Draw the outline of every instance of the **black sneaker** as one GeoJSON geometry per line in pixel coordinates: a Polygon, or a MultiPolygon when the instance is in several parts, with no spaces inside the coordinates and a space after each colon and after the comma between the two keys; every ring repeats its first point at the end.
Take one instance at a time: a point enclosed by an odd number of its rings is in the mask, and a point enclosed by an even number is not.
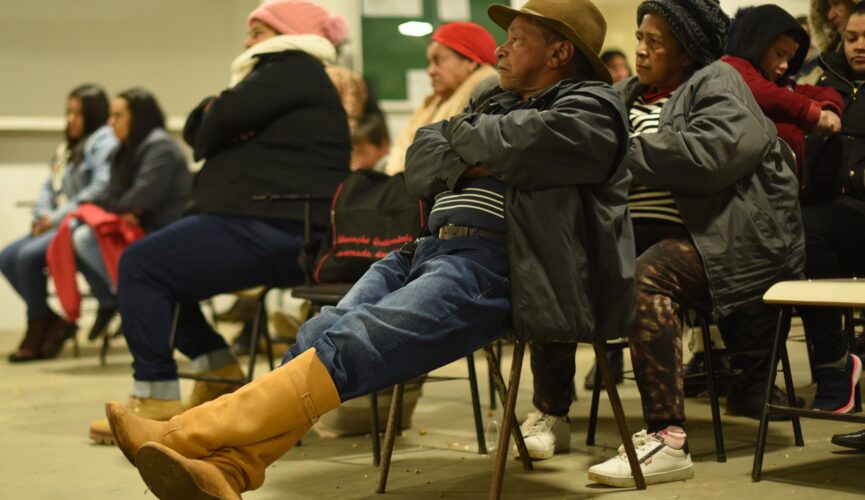
{"type": "Polygon", "coordinates": [[[817,391],[811,409],[839,414],[848,412],[854,407],[856,384],[859,380],[862,369],[862,363],[858,356],[849,353],[845,370],[818,368],[815,372],[815,377],[817,381],[817,391]]]}
{"type": "Polygon", "coordinates": [[[108,327],[111,321],[118,312],[118,308],[115,306],[110,306],[106,307],[100,307],[97,312],[97,314],[92,327],[88,335],[88,340],[93,341],[106,335],[108,327]]]}
{"type": "MultiPolygon", "coordinates": [[[[747,417],[755,419],[760,419],[762,415],[764,394],[763,392],[764,384],[755,384],[744,390],[731,389],[728,394],[726,405],[726,409],[728,414],[747,417]]],[[[785,405],[789,404],[788,396],[786,392],[781,389],[777,386],[773,386],[770,402],[772,404],[785,405]]],[[[774,414],[770,416],[770,420],[790,420],[790,415],[774,414]]],[[[800,408],[804,407],[805,401],[801,397],[797,397],[795,407],[800,408]]]]}
{"type": "MultiPolygon", "coordinates": [[[[623,368],[624,362],[622,349],[612,349],[607,352],[608,363],[613,371],[616,386],[622,384],[624,380],[624,373],[623,368]]],[[[584,388],[587,390],[593,390],[597,367],[597,362],[595,362],[587,374],[584,380],[584,388]]],[[[605,389],[604,381],[600,379],[601,389],[605,389]]]]}

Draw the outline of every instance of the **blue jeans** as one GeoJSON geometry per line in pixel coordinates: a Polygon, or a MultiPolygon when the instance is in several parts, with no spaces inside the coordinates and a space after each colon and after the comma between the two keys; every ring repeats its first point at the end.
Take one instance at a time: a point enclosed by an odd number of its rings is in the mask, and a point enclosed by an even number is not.
{"type": "Polygon", "coordinates": [[[26,304],[28,320],[47,320],[49,316],[49,307],[47,303],[47,285],[45,269],[46,265],[46,251],[56,231],[50,230],[35,237],[29,235],[21,238],[8,245],[0,254],[0,269],[13,288],[22,298],[26,304]]]}
{"type": "Polygon", "coordinates": [[[182,304],[174,346],[190,359],[227,348],[225,341],[204,318],[198,305],[200,301],[219,294],[265,284],[288,286],[303,282],[304,276],[298,260],[303,243],[303,224],[297,222],[211,214],[196,214],[184,218],[151,234],[127,248],[121,257],[118,274],[118,303],[124,332],[133,358],[134,379],[141,381],[177,380],[177,372],[169,337],[175,303],[182,304]]]}
{"type": "Polygon", "coordinates": [[[501,337],[510,322],[510,284],[506,243],[477,237],[459,237],[444,241],[431,236],[421,240],[413,259],[395,251],[371,267],[337,306],[323,308],[320,315],[306,322],[298,331],[297,342],[285,356],[285,363],[313,346],[332,377],[343,402],[420,375],[461,358],[501,337]]]}

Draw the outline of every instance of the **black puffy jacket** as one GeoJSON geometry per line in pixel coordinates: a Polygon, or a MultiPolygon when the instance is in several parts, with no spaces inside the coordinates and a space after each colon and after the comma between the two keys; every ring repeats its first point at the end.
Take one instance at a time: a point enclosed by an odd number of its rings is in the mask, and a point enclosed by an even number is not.
{"type": "MultiPolygon", "coordinates": [[[[254,70],[238,84],[213,99],[205,99],[189,116],[184,131],[184,139],[193,147],[195,160],[207,160],[195,179],[189,211],[217,213],[266,218],[302,220],[302,207],[298,204],[256,202],[251,197],[264,193],[332,195],[338,183],[347,175],[351,149],[346,116],[337,93],[321,62],[304,52],[290,50],[260,55],[254,70]],[[204,108],[212,101],[206,113],[204,108]]],[[[327,213],[325,208],[313,212],[313,222],[321,226],[327,226],[327,213]]]]}
{"type": "Polygon", "coordinates": [[[820,63],[824,71],[817,85],[832,87],[842,95],[845,105],[845,110],[840,133],[829,136],[809,137],[806,148],[806,204],[816,204],[839,198],[842,203],[865,213],[865,83],[855,84],[844,55],[840,52],[826,52],[820,56],[820,63]]]}

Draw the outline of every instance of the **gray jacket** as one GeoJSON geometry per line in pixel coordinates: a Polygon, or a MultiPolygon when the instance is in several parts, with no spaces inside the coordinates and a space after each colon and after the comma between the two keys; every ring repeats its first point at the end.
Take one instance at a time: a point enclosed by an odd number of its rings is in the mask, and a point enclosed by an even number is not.
{"type": "Polygon", "coordinates": [[[406,179],[410,191],[426,199],[453,187],[469,165],[481,165],[506,186],[506,216],[514,333],[524,340],[563,341],[587,341],[619,337],[628,331],[635,306],[633,233],[626,198],[631,177],[621,165],[627,146],[627,120],[623,103],[610,86],[597,82],[580,82],[568,80],[552,85],[515,110],[519,97],[498,88],[470,105],[472,112],[451,120],[421,128],[407,154],[406,179]]]}
{"type": "MultiPolygon", "coordinates": [[[[150,132],[134,153],[131,185],[127,187],[121,186],[113,178],[108,195],[102,204],[106,210],[117,213],[131,212],[137,214],[142,225],[148,232],[162,227],[180,218],[182,212],[190,197],[192,179],[184,155],[176,141],[163,128],[156,128],[150,132]]],[[[112,157],[112,176],[117,167],[116,160],[118,149],[112,157]]]]}
{"type": "Polygon", "coordinates": [[[46,215],[50,215],[53,226],[57,226],[67,214],[77,208],[80,203],[101,201],[107,193],[110,174],[109,156],[118,143],[111,129],[107,124],[95,130],[84,142],[82,161],[77,164],[67,163],[62,174],[60,192],[54,192],[51,176],[44,183],[39,195],[34,212],[34,218],[38,219],[46,215]],[[64,203],[58,203],[58,197],[62,194],[66,199],[64,203]]]}
{"type": "MultiPolygon", "coordinates": [[[[658,133],[634,136],[625,164],[636,180],[644,185],[671,191],[684,222],[701,256],[708,280],[714,314],[719,317],[726,316],[739,306],[758,300],[775,281],[796,277],[804,268],[805,243],[798,199],[798,185],[795,174],[795,159],[788,146],[778,140],[776,128],[765,116],[738,72],[726,63],[717,61],[694,73],[689,80],[673,93],[662,109],[658,133]]],[[[645,88],[634,77],[616,86],[629,106],[645,88]]]]}

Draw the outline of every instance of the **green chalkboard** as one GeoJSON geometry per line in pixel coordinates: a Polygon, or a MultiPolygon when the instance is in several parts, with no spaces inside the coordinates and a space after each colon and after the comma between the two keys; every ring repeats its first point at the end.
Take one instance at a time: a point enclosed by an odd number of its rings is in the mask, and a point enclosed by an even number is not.
{"type": "MultiPolygon", "coordinates": [[[[423,21],[431,23],[434,28],[444,23],[437,15],[437,0],[423,0],[423,16],[419,18],[385,17],[362,17],[362,36],[364,76],[378,98],[388,100],[407,100],[406,71],[410,69],[422,69],[427,66],[425,53],[430,37],[415,37],[405,36],[399,33],[398,26],[407,21],[423,21]]],[[[470,0],[470,20],[483,26],[489,30],[500,45],[506,38],[506,33],[488,18],[486,12],[489,5],[497,3],[509,5],[508,1],[480,0],[470,0]]]]}

